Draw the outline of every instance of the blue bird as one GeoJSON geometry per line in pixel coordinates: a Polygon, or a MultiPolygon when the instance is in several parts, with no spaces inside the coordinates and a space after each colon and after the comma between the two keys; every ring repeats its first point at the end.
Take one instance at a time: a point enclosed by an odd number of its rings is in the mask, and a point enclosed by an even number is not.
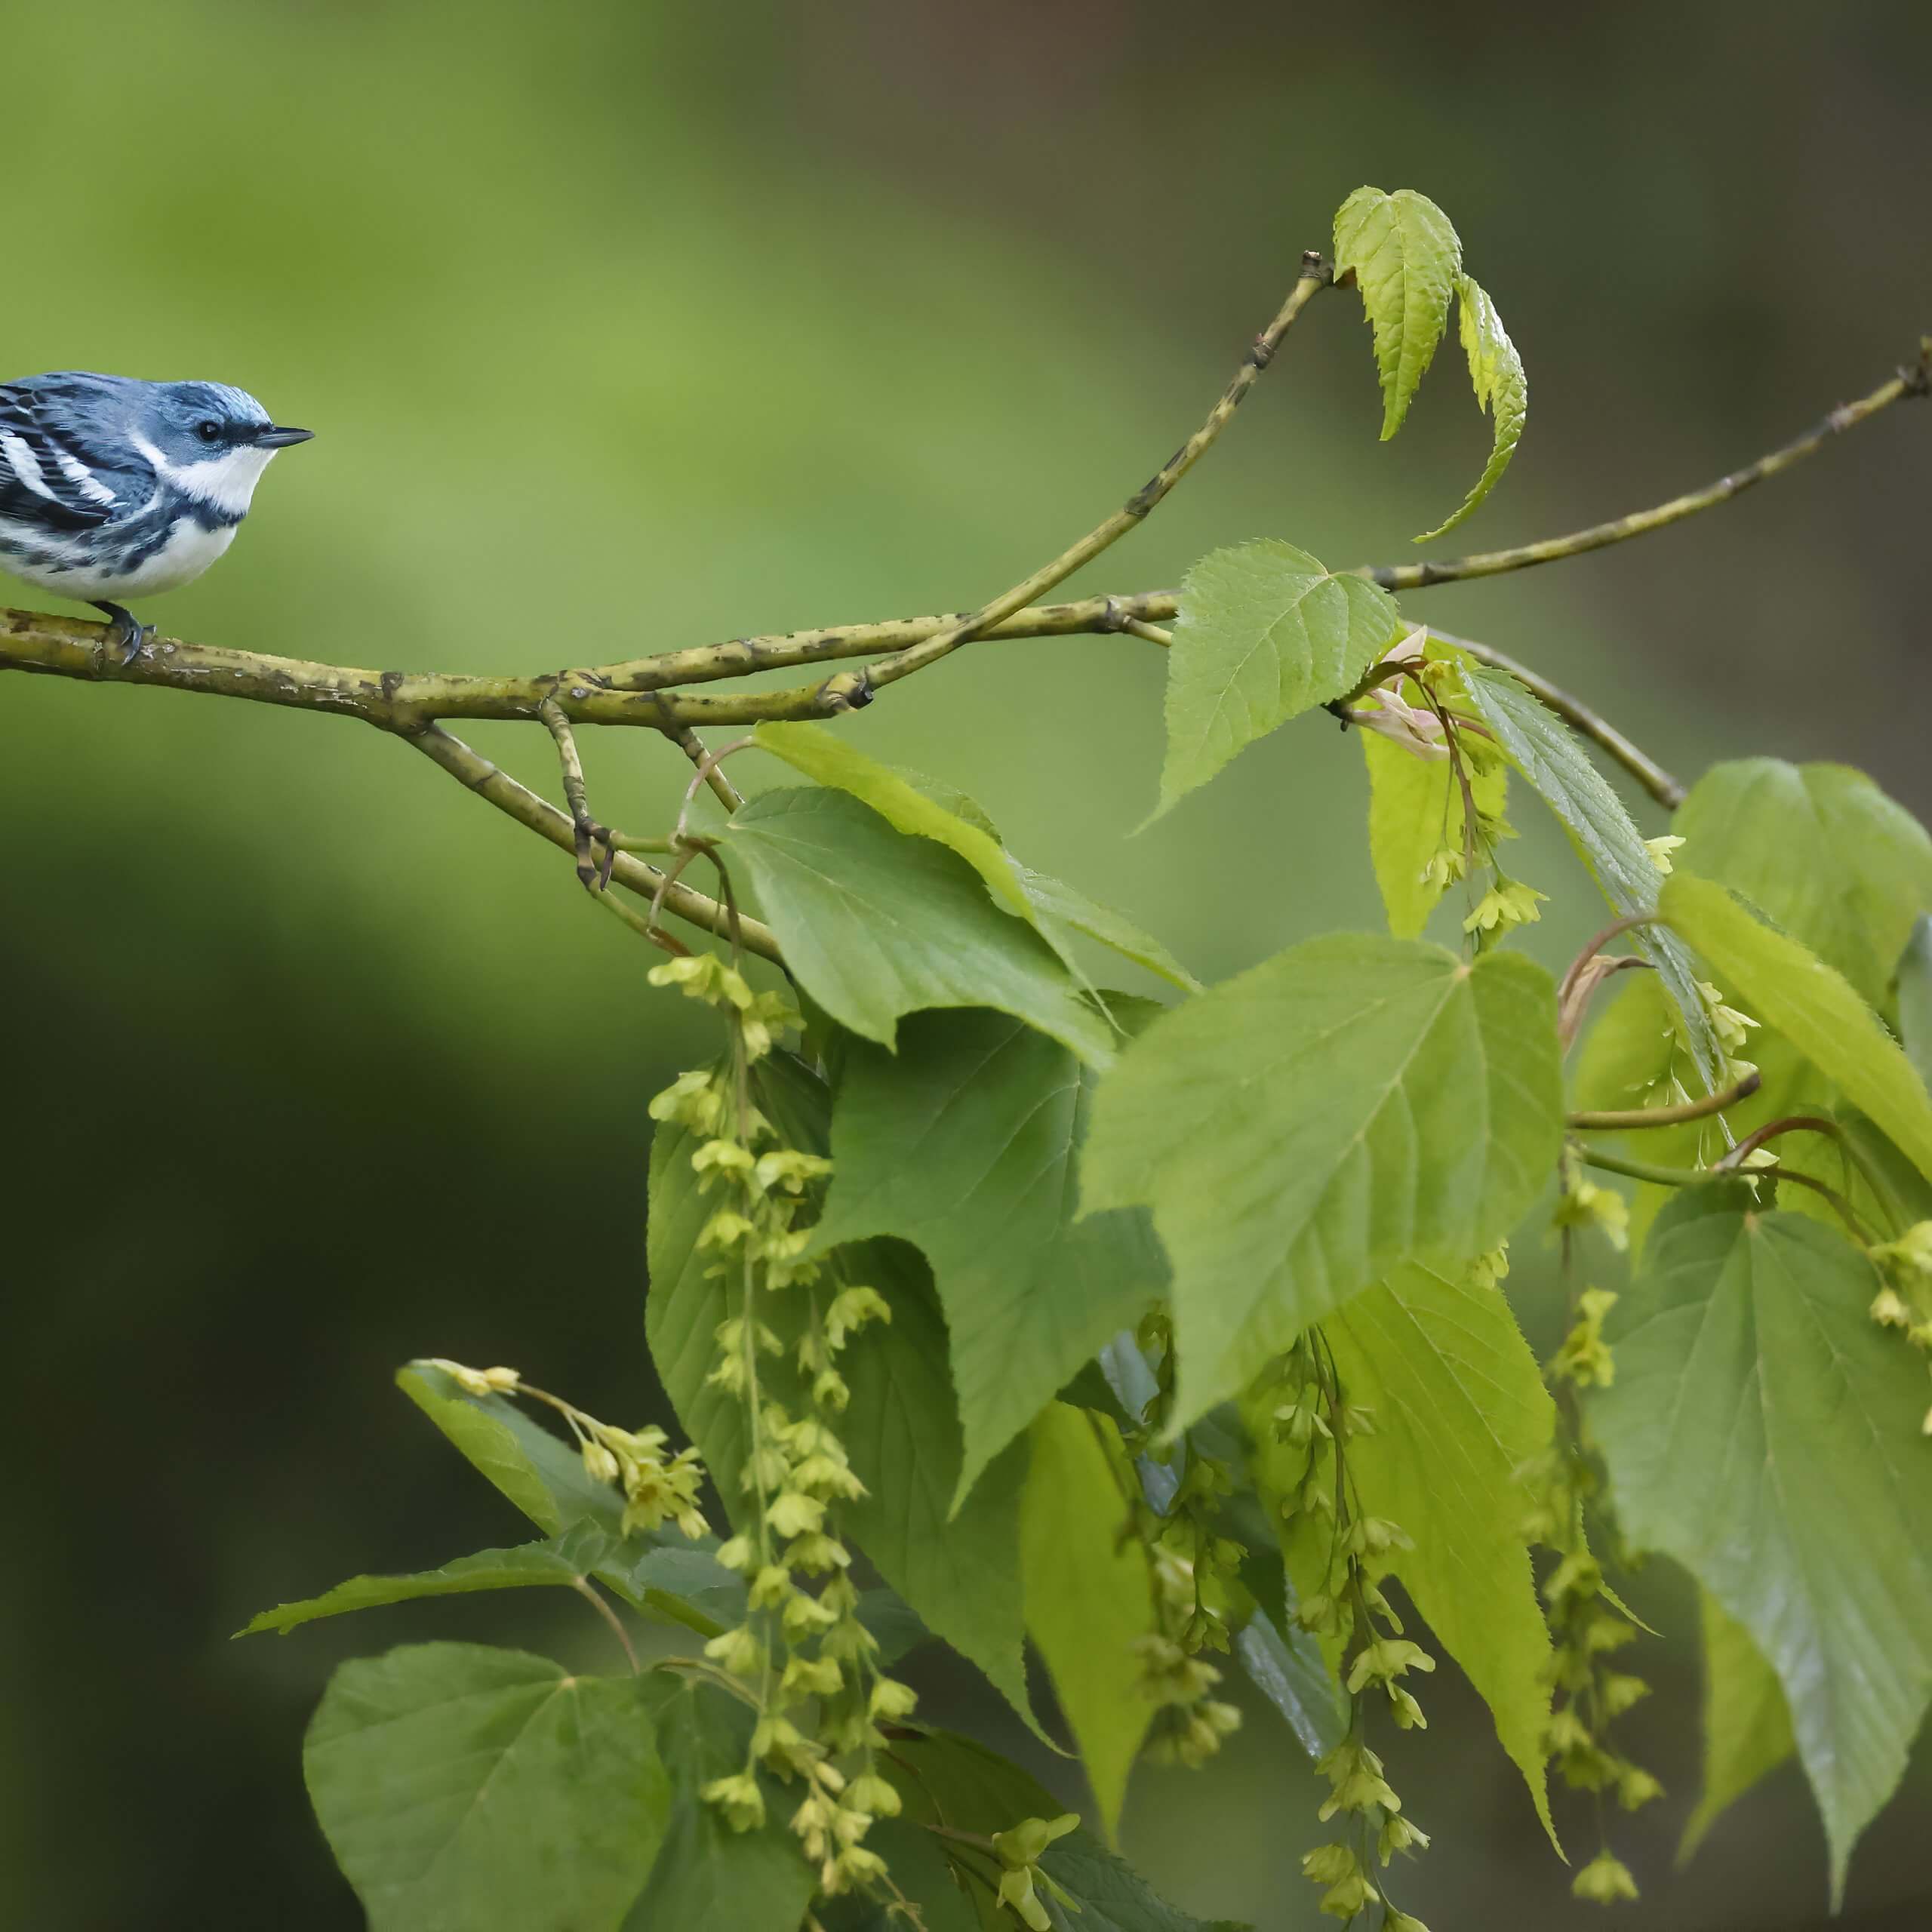
{"type": "Polygon", "coordinates": [[[126,663],[131,663],[152,629],[139,625],[122,601],[156,595],[194,581],[228,549],[265,468],[278,449],[310,439],[311,430],[277,426],[255,398],[231,386],[201,381],[160,383],[84,372],[62,372],[0,385],[0,568],[40,590],[91,604],[110,617],[126,663]]]}

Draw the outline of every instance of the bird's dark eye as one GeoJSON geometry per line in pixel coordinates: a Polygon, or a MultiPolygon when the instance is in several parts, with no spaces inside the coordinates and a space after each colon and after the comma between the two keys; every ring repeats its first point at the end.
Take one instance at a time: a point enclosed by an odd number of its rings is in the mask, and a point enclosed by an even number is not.
{"type": "Polygon", "coordinates": [[[205,420],[195,425],[195,434],[205,443],[212,444],[220,440],[221,434],[220,424],[214,420],[205,420]]]}

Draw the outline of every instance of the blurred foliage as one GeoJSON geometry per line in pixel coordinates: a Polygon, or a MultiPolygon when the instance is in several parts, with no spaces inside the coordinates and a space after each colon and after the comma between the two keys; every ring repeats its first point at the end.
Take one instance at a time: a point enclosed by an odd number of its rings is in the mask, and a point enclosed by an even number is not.
{"type": "MultiPolygon", "coordinates": [[[[9,10],[8,374],[68,367],[235,381],[320,437],[275,466],[230,560],[147,616],[177,634],[384,667],[530,669],[769,629],[970,604],[1066,541],[1141,481],[1214,392],[1341,195],[1361,180],[1420,186],[1452,211],[1528,365],[1538,408],[1507,485],[1465,534],[1484,546],[1622,512],[1721,472],[1878,380],[1932,319],[1922,199],[1930,15],[1924,8],[1507,9],[1484,22],[1412,1],[1376,10],[866,0],[841,8],[103,1],[9,10]]],[[[641,951],[582,901],[566,864],[389,741],[304,715],[13,678],[0,691],[14,1550],[0,1601],[0,1921],[86,1929],[353,1923],[300,1789],[297,1736],[332,1659],[412,1635],[497,1635],[600,1657],[598,1632],[544,1600],[440,1605],[228,1650],[255,1611],[366,1569],[422,1567],[504,1538],[509,1525],[390,1388],[392,1364],[418,1352],[516,1363],[606,1414],[651,1408],[640,1324],[646,1097],[693,1048],[685,1011],[645,989],[641,951]]],[[[1721,515],[1555,572],[1431,593],[1415,605],[1576,684],[1675,767],[1758,749],[1856,761],[1924,815],[1920,637],[1932,589],[1927,424],[1906,411],[1721,515]]],[[[1138,839],[1159,764],[1161,665],[1127,639],[976,647],[851,723],[872,753],[942,774],[982,800],[1027,859],[1121,906],[1211,980],[1319,929],[1377,924],[1359,755],[1325,724],[1284,731],[1138,839]]],[[[1214,460],[1085,588],[1167,584],[1214,543],[1281,534],[1334,564],[1400,555],[1480,464],[1488,432],[1454,382],[1425,389],[1400,444],[1377,447],[1377,397],[1360,318],[1339,303],[1312,315],[1214,460]]],[[[1669,1858],[1694,1792],[1692,1596],[1660,1564],[1629,1590],[1669,1640],[1635,1742],[1672,1788],[1641,1836],[1647,1899],[1681,1927],[1809,1924],[1823,1894],[1823,1843],[1792,1773],[1724,1821],[1681,1879],[1669,1858]]],[[[1128,1800],[1127,1848],[1197,1909],[1303,1923],[1291,1862],[1314,1826],[1306,1770],[1258,1712],[1228,1755],[1249,1779],[1143,1771],[1128,1800]]],[[[1438,1846],[1420,1909],[1439,1926],[1580,1915],[1473,1699],[1448,1698],[1402,1767],[1438,1846]]],[[[659,740],[607,733],[587,747],[598,809],[640,828],[666,818],[687,772],[659,740]]],[[[1854,1874],[1851,1918],[1927,1899],[1911,1820],[1927,1796],[1923,1764],[1854,1874]]],[[[1560,897],[1543,932],[1553,960],[1597,921],[1587,888],[1553,832],[1516,869],[1560,897]]],[[[553,777],[540,734],[493,727],[476,740],[534,783],[553,777]]],[[[983,1693],[934,1686],[935,1716],[983,1693]]]]}

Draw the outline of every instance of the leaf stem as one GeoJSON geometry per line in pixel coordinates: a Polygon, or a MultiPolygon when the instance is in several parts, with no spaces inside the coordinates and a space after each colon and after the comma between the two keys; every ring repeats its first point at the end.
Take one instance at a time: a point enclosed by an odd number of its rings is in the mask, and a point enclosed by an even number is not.
{"type": "Polygon", "coordinates": [[[572,1587],[597,1611],[615,1635],[627,1660],[632,1675],[641,1674],[641,1664],[630,1638],[622,1623],[607,1601],[585,1577],[580,1575],[572,1579],[572,1587]]]}
{"type": "MultiPolygon", "coordinates": [[[[1570,1113],[1565,1122],[1570,1130],[1586,1131],[1623,1131],[1681,1124],[1717,1114],[1755,1093],[1761,1084],[1761,1075],[1755,1067],[1743,1078],[1723,1091],[1679,1104],[1656,1108],[1620,1110],[1584,1110],[1570,1113]]],[[[1738,1150],[1734,1149],[1719,1165],[1731,1164],[1738,1150]]],[[[1740,1146],[1747,1149],[1761,1137],[1756,1136],[1740,1146]]]]}
{"type": "Polygon", "coordinates": [[[1760,1127],[1726,1152],[1715,1165],[1720,1169],[1737,1170],[1752,1152],[1776,1137],[1790,1132],[1810,1132],[1826,1136],[1836,1142],[1841,1157],[1863,1181],[1894,1232],[1902,1230],[1909,1222],[1897,1195],[1867,1157],[1859,1149],[1839,1122],[1825,1116],[1787,1116],[1760,1127]]]}
{"type": "MultiPolygon", "coordinates": [[[[1724,1167],[1686,1170],[1630,1159],[1580,1142],[1576,1143],[1578,1157],[1586,1165],[1655,1184],[1679,1187],[1699,1185],[1740,1177],[1740,1170],[1724,1167]]],[[[1869,1239],[1870,1229],[1841,1193],[1826,1183],[1780,1164],[1743,1171],[1741,1177],[1753,1180],[1767,1180],[1801,1186],[1826,1198],[1860,1240],[1869,1239]]]]}

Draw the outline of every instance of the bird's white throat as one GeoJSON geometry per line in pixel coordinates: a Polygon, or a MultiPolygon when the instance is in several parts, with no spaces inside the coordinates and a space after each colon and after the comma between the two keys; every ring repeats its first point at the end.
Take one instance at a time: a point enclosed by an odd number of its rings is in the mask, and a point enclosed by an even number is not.
{"type": "Polygon", "coordinates": [[[223,515],[239,517],[248,513],[257,482],[276,451],[253,447],[238,448],[202,461],[184,465],[175,463],[143,435],[136,431],[131,437],[132,445],[154,469],[159,480],[194,499],[205,503],[223,515]]]}

